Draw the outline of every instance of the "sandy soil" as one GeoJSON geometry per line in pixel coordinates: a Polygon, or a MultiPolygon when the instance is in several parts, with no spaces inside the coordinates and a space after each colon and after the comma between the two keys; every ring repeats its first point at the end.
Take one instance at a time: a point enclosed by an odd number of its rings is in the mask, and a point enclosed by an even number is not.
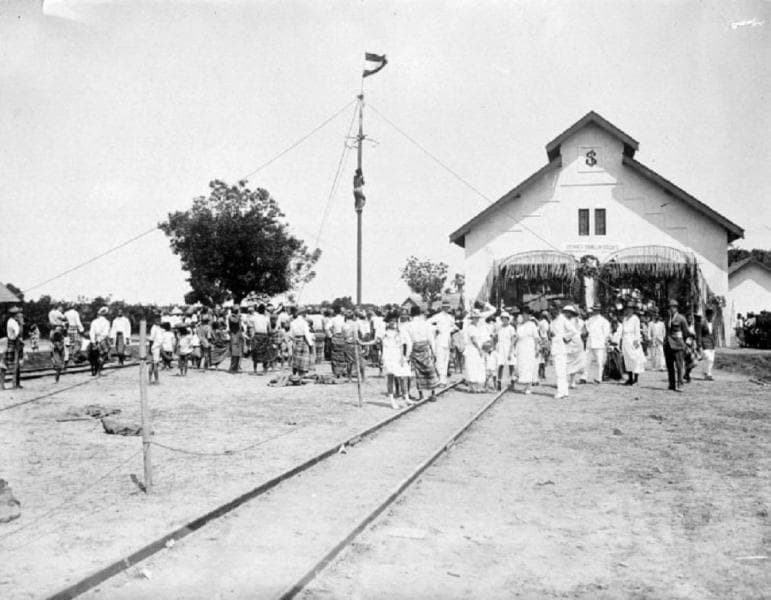
{"type": "Polygon", "coordinates": [[[741,377],[719,372],[717,382],[694,381],[681,396],[668,392],[661,373],[646,373],[638,390],[610,384],[581,386],[566,402],[543,395],[508,395],[414,486],[322,574],[302,596],[307,599],[445,598],[725,599],[768,598],[771,587],[771,526],[768,515],[771,492],[771,394],[741,377]]]}
{"type": "MultiPolygon", "coordinates": [[[[355,407],[356,389],[354,385],[312,385],[278,388],[268,387],[266,377],[220,372],[191,372],[185,379],[162,371],[160,385],[148,388],[155,442],[193,452],[220,452],[256,445],[248,450],[225,456],[199,456],[152,446],[155,489],[148,497],[130,480],[130,473],[142,478],[141,438],[106,435],[99,421],[56,422],[70,408],[96,403],[121,409],[128,420],[139,421],[138,369],[133,368],[109,373],[93,382],[18,408],[0,412],[0,437],[3,441],[2,473],[22,505],[22,518],[0,526],[0,598],[30,598],[52,593],[270,478],[393,413],[383,394],[383,379],[370,379],[365,386],[365,395],[370,401],[361,410],[355,407]]],[[[0,408],[57,389],[51,378],[25,382],[25,389],[0,393],[0,408]]],[[[61,387],[89,379],[87,374],[77,374],[62,380],[61,387]]]]}

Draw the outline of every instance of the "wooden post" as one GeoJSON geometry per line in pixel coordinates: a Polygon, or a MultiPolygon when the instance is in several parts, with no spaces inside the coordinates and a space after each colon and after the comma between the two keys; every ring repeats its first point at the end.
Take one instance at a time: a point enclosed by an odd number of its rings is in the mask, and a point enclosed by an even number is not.
{"type": "Polygon", "coordinates": [[[147,395],[147,370],[146,319],[140,320],[139,339],[139,358],[140,362],[139,369],[140,387],[141,421],[143,451],[144,473],[144,481],[146,493],[150,493],[152,486],[152,469],[150,457],[150,422],[147,395]]]}
{"type": "Polygon", "coordinates": [[[360,366],[360,354],[358,336],[358,331],[357,329],[355,344],[356,375],[357,381],[358,407],[361,408],[363,405],[361,383],[360,366]]]}

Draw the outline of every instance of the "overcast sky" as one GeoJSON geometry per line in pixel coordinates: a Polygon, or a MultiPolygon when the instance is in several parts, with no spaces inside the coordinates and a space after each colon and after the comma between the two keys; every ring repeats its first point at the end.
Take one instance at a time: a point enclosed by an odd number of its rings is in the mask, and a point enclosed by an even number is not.
{"type": "MultiPolygon", "coordinates": [[[[0,192],[0,280],[27,289],[152,227],[170,211],[186,209],[214,177],[234,183],[353,100],[358,92],[364,50],[388,54],[389,66],[365,82],[367,102],[493,200],[546,163],[545,144],[588,111],[595,110],[640,142],[638,159],[747,230],[741,247],[771,247],[771,1],[572,2],[457,1],[371,2],[118,2],[61,0],[52,2],[6,2],[0,5],[0,192]]],[[[369,109],[365,109],[365,130],[377,143],[365,147],[364,301],[400,301],[408,291],[398,276],[409,254],[449,262],[452,272],[462,270],[463,251],[449,244],[447,235],[487,204],[369,109]]],[[[164,236],[159,230],[87,266],[28,293],[66,298],[108,294],[131,301],[179,302],[189,286],[164,236]]],[[[251,178],[250,185],[267,188],[279,202],[295,232],[313,248],[353,112],[353,105],[313,137],[251,178]]],[[[332,200],[318,245],[323,251],[316,279],[303,290],[303,302],[355,294],[355,216],[350,184],[356,153],[348,152],[339,188],[332,200]]]]}

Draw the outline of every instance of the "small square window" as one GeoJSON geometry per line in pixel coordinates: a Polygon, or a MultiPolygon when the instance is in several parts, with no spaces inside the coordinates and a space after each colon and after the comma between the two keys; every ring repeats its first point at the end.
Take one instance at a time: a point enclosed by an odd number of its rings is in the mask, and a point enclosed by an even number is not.
{"type": "Polygon", "coordinates": [[[606,235],[606,209],[595,209],[594,213],[595,223],[595,235],[606,235]]]}
{"type": "Polygon", "coordinates": [[[588,236],[590,233],[590,225],[589,221],[590,217],[590,213],[589,209],[578,209],[578,222],[579,236],[588,236]]]}

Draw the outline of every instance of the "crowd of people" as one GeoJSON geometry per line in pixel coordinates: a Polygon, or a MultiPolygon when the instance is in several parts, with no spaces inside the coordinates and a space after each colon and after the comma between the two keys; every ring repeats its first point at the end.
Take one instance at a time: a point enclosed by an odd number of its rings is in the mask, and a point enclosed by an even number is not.
{"type": "Polygon", "coordinates": [[[735,327],[736,340],[739,347],[754,348],[771,348],[771,312],[767,311],[760,311],[759,313],[749,312],[745,315],[739,313],[736,318],[735,327]]]}
{"type": "MultiPolygon", "coordinates": [[[[564,398],[579,384],[625,379],[625,385],[635,386],[646,369],[669,371],[669,388],[680,392],[700,359],[704,360],[705,379],[712,380],[715,340],[713,312],[709,309],[696,327],[692,314],[681,315],[673,299],[664,319],[656,309],[644,310],[634,301],[628,303],[621,314],[614,310],[604,314],[599,305],[584,311],[571,304],[535,313],[527,306],[499,308],[480,302],[468,311],[443,302],[437,311],[427,314],[419,307],[364,310],[260,304],[176,309],[151,315],[147,336],[150,383],[158,383],[160,371],[172,369],[174,361],[181,376],[187,375],[189,369],[216,369],[229,358],[228,372],[241,373],[244,359],[250,359],[252,373],[261,374],[288,369],[296,382],[306,376],[319,364],[329,360],[334,379],[365,379],[369,365],[385,376],[387,393],[393,409],[426,397],[434,398],[436,389],[447,384],[450,371],[462,374],[468,392],[496,391],[507,387],[528,394],[546,379],[546,364],[553,363],[556,377],[556,398],[564,398]]],[[[75,305],[54,307],[48,315],[52,364],[57,382],[66,365],[87,360],[95,377],[113,357],[122,365],[131,352],[132,324],[120,308],[112,315],[107,307],[100,308],[87,333],[75,305]]],[[[12,385],[20,387],[19,373],[24,354],[20,309],[13,309],[7,325],[8,344],[0,370],[14,372],[12,385]]]]}

